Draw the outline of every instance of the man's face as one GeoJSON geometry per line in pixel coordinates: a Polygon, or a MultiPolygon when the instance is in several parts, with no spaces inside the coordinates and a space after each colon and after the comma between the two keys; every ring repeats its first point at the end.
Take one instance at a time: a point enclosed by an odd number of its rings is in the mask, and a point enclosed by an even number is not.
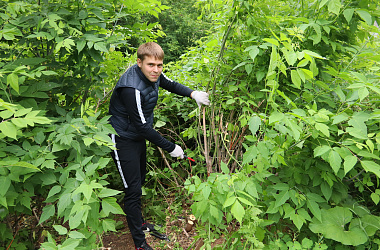
{"type": "Polygon", "coordinates": [[[143,73],[147,78],[148,80],[152,82],[156,82],[161,74],[163,69],[163,60],[157,59],[155,57],[149,56],[142,60],[138,58],[137,61],[137,63],[143,73]]]}

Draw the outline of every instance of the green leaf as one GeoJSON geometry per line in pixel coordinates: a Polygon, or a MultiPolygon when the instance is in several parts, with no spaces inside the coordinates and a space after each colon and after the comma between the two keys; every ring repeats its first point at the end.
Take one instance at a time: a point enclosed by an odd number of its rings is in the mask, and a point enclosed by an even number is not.
{"type": "Polygon", "coordinates": [[[155,128],[159,128],[165,126],[166,124],[166,122],[164,121],[158,120],[155,125],[155,128]]]}
{"type": "Polygon", "coordinates": [[[315,126],[316,129],[323,133],[326,137],[330,137],[329,128],[326,124],[320,123],[316,123],[315,126]]]}
{"type": "Polygon", "coordinates": [[[227,165],[227,164],[222,161],[221,162],[221,169],[223,173],[228,174],[230,173],[230,171],[227,165]]]}
{"type": "Polygon", "coordinates": [[[323,57],[317,53],[309,50],[304,50],[302,51],[303,53],[316,58],[321,59],[325,59],[327,58],[323,57]]]}
{"type": "Polygon", "coordinates": [[[71,197],[71,193],[66,193],[62,195],[60,195],[60,199],[58,201],[58,216],[60,216],[65,210],[65,209],[69,207],[69,206],[72,202],[71,197]]]}
{"type": "Polygon", "coordinates": [[[319,9],[320,9],[330,0],[322,0],[319,5],[319,9]]]}
{"type": "Polygon", "coordinates": [[[367,131],[365,131],[359,128],[355,127],[347,127],[346,130],[350,135],[356,138],[364,140],[368,139],[367,135],[367,131]]]}
{"type": "Polygon", "coordinates": [[[115,214],[124,214],[123,210],[121,208],[117,202],[116,198],[112,197],[107,197],[102,200],[102,205],[103,211],[107,217],[110,213],[115,214]]]}
{"type": "Polygon", "coordinates": [[[348,9],[344,10],[343,14],[348,24],[349,24],[352,18],[353,14],[355,10],[356,9],[349,8],[351,9],[348,9]]]}
{"type": "Polygon", "coordinates": [[[19,161],[21,162],[8,161],[10,162],[4,161],[0,161],[0,166],[15,167],[22,167],[35,170],[41,171],[40,169],[31,164],[27,162],[19,161]]]}
{"type": "Polygon", "coordinates": [[[11,120],[11,121],[13,124],[19,128],[24,128],[28,126],[27,120],[26,122],[25,119],[21,118],[14,118],[12,119],[11,120]]]}
{"type": "Polygon", "coordinates": [[[116,222],[113,220],[109,219],[105,219],[102,221],[102,225],[103,229],[105,232],[110,231],[116,232],[116,222]]]}
{"type": "Polygon", "coordinates": [[[308,79],[313,79],[313,72],[307,69],[301,68],[301,70],[304,74],[307,80],[308,79]]]}
{"type": "Polygon", "coordinates": [[[369,152],[366,150],[362,150],[358,152],[358,155],[361,156],[368,158],[379,160],[380,160],[380,157],[374,154],[369,152]]]}
{"type": "Polygon", "coordinates": [[[75,239],[69,238],[67,239],[63,242],[62,246],[57,249],[62,250],[71,250],[76,249],[76,247],[80,244],[81,240],[79,239],[75,239]]]}
{"type": "Polygon", "coordinates": [[[77,42],[77,48],[79,54],[81,51],[82,51],[86,44],[86,40],[82,39],[77,42]]]}
{"type": "Polygon", "coordinates": [[[272,113],[269,118],[269,124],[271,124],[282,121],[285,116],[284,114],[276,111],[272,113]]]}
{"type": "Polygon", "coordinates": [[[219,215],[218,209],[214,206],[212,205],[210,205],[209,209],[211,216],[212,216],[217,219],[218,219],[219,215]]]}
{"type": "Polygon", "coordinates": [[[244,198],[240,197],[238,197],[238,200],[245,204],[250,206],[254,206],[254,204],[253,204],[248,200],[244,198]]]}
{"type": "Polygon", "coordinates": [[[313,36],[313,45],[315,45],[319,43],[320,43],[322,35],[321,30],[321,29],[320,25],[319,25],[315,23],[312,26],[316,34],[316,35],[313,36]]]}
{"type": "Polygon", "coordinates": [[[18,79],[19,79],[18,75],[17,75],[13,73],[12,73],[7,76],[7,84],[11,86],[18,94],[19,92],[19,86],[18,79]]]}
{"type": "Polygon", "coordinates": [[[255,135],[259,128],[261,124],[261,120],[260,117],[256,116],[252,116],[254,117],[251,117],[248,123],[249,127],[250,130],[253,135],[255,135]]]}
{"type": "Polygon", "coordinates": [[[234,196],[230,196],[232,197],[227,198],[224,203],[223,205],[223,209],[224,208],[228,207],[234,204],[236,200],[236,197],[234,196]]]}
{"type": "Polygon", "coordinates": [[[50,118],[39,116],[37,116],[33,118],[33,122],[35,123],[42,124],[51,124],[52,122],[52,120],[48,119],[50,118]]]}
{"type": "Polygon", "coordinates": [[[365,214],[365,215],[359,218],[354,218],[351,223],[349,228],[352,229],[350,228],[360,227],[362,230],[364,227],[365,233],[366,231],[367,236],[371,237],[371,236],[375,235],[378,230],[380,230],[380,218],[377,216],[369,214],[365,214]]]}
{"type": "Polygon", "coordinates": [[[75,202],[75,203],[71,210],[70,214],[69,223],[70,229],[73,229],[78,227],[81,223],[82,222],[86,225],[88,215],[90,208],[91,210],[90,206],[86,205],[83,204],[83,201],[79,200],[75,202]],[[73,215],[74,213],[74,217],[73,215]]]}
{"type": "Polygon", "coordinates": [[[86,237],[85,235],[80,232],[76,231],[71,231],[68,236],[71,238],[76,239],[85,239],[86,237]]]}
{"type": "Polygon", "coordinates": [[[306,222],[304,218],[300,215],[296,213],[292,213],[290,216],[290,218],[293,222],[295,226],[296,225],[297,228],[300,232],[300,228],[301,229],[303,224],[306,222]]]}
{"type": "Polygon", "coordinates": [[[342,161],[341,157],[340,157],[339,153],[334,150],[331,150],[329,154],[329,161],[330,165],[336,174],[337,174],[340,168],[342,161]]]}
{"type": "Polygon", "coordinates": [[[370,13],[369,13],[365,10],[356,10],[356,12],[361,18],[362,19],[369,25],[372,25],[372,17],[370,13]]]}
{"type": "Polygon", "coordinates": [[[320,209],[318,204],[316,202],[309,199],[307,201],[307,206],[312,213],[318,220],[319,221],[321,222],[322,220],[321,209],[320,209]]]}
{"type": "Polygon", "coordinates": [[[256,57],[259,53],[260,50],[259,50],[258,46],[251,46],[253,47],[249,50],[249,54],[252,60],[253,61],[254,61],[256,57]]]}
{"type": "Polygon", "coordinates": [[[107,53],[108,51],[105,45],[106,44],[102,42],[98,42],[94,44],[94,48],[95,50],[99,50],[99,51],[107,53]]]}
{"type": "Polygon", "coordinates": [[[368,88],[369,88],[373,91],[377,93],[379,96],[380,94],[380,89],[374,86],[369,85],[368,88]]]}
{"type": "Polygon", "coordinates": [[[322,194],[324,195],[327,201],[329,200],[332,194],[332,187],[328,186],[330,185],[325,182],[322,182],[320,187],[321,189],[322,194]]]}
{"type": "Polygon", "coordinates": [[[346,175],[356,164],[357,162],[357,157],[352,155],[349,155],[344,158],[344,169],[346,175]]]}
{"type": "Polygon", "coordinates": [[[54,71],[42,71],[41,73],[44,75],[49,75],[47,76],[53,75],[57,75],[59,74],[54,71]]]}
{"type": "Polygon", "coordinates": [[[241,225],[242,221],[242,220],[245,214],[245,212],[244,208],[237,199],[232,206],[231,208],[231,212],[234,217],[238,220],[241,225]]]}
{"type": "Polygon", "coordinates": [[[276,200],[275,205],[275,207],[278,207],[284,204],[290,197],[289,192],[288,190],[283,190],[285,191],[281,191],[278,195],[274,195],[276,200]]]}
{"type": "Polygon", "coordinates": [[[349,117],[346,113],[342,113],[338,115],[337,115],[332,118],[333,119],[333,123],[331,124],[337,124],[343,121],[346,121],[349,117]]]}
{"type": "Polygon", "coordinates": [[[102,188],[98,194],[98,197],[101,198],[113,196],[114,196],[118,194],[123,192],[121,191],[115,190],[107,188],[102,188]]]}
{"type": "Polygon", "coordinates": [[[63,235],[67,234],[68,231],[67,228],[66,228],[61,225],[53,225],[54,229],[61,235],[63,235]]]}
{"type": "Polygon", "coordinates": [[[289,190],[289,185],[286,183],[279,183],[272,186],[272,188],[276,190],[289,190]]]}
{"type": "Polygon", "coordinates": [[[89,201],[92,195],[93,191],[92,187],[89,185],[85,183],[87,182],[82,182],[80,186],[73,192],[73,195],[80,194],[78,193],[83,193],[84,196],[87,201],[89,201]]]}
{"type": "Polygon", "coordinates": [[[292,66],[296,63],[297,59],[297,54],[293,51],[288,51],[287,49],[283,48],[282,51],[288,64],[291,66],[292,66]]]}
{"type": "Polygon", "coordinates": [[[16,126],[12,123],[8,121],[4,121],[0,123],[0,131],[4,134],[2,135],[7,136],[11,138],[16,139],[17,134],[17,130],[16,126]]]}
{"type": "Polygon", "coordinates": [[[330,0],[328,4],[328,11],[337,15],[339,15],[340,9],[342,8],[341,1],[339,0],[330,0]]]}
{"type": "Polygon", "coordinates": [[[5,196],[5,195],[7,192],[11,184],[11,180],[7,177],[3,176],[0,176],[0,196],[5,196]]]}
{"type": "Polygon", "coordinates": [[[380,196],[379,195],[375,193],[371,193],[371,196],[370,196],[372,200],[375,204],[375,205],[379,205],[378,204],[380,200],[380,196]]]}
{"type": "Polygon", "coordinates": [[[50,190],[46,199],[47,199],[56,194],[60,192],[61,190],[61,186],[57,185],[55,186],[51,189],[50,190]]]}
{"type": "Polygon", "coordinates": [[[329,239],[332,239],[345,245],[349,245],[356,246],[363,244],[367,241],[367,237],[366,232],[357,226],[353,227],[350,226],[348,230],[346,224],[350,223],[352,219],[352,214],[349,208],[335,207],[328,210],[322,209],[322,222],[315,219],[309,225],[310,230],[318,235],[318,233],[323,234],[323,236],[329,239]]]}
{"type": "Polygon", "coordinates": [[[301,79],[297,70],[291,70],[291,78],[292,82],[295,86],[296,87],[299,89],[301,88],[301,79]]]}
{"type": "Polygon", "coordinates": [[[206,185],[202,190],[203,196],[205,200],[208,200],[209,196],[211,192],[211,188],[210,187],[206,185]]]}
{"type": "Polygon", "coordinates": [[[361,161],[361,164],[363,168],[366,172],[371,172],[375,174],[379,179],[380,177],[380,165],[372,161],[361,161]]]}
{"type": "Polygon", "coordinates": [[[365,87],[358,89],[358,94],[361,102],[362,101],[369,95],[369,92],[367,88],[365,87]]]}
{"type": "Polygon", "coordinates": [[[263,40],[274,45],[279,46],[279,44],[277,40],[270,38],[264,38],[263,40]]]}
{"type": "Polygon", "coordinates": [[[40,224],[47,220],[55,214],[55,205],[46,205],[42,210],[42,215],[41,213],[39,224],[40,224]]]}

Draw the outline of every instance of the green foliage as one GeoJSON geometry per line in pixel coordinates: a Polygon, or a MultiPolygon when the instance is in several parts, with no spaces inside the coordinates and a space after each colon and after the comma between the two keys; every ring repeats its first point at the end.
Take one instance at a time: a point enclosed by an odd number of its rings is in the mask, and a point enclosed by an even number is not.
{"type": "Polygon", "coordinates": [[[0,184],[4,185],[0,193],[0,248],[9,249],[33,249],[39,247],[46,249],[95,249],[102,245],[101,237],[104,232],[115,231],[115,221],[111,218],[115,214],[123,214],[115,196],[121,192],[109,188],[109,177],[106,170],[110,164],[110,151],[113,146],[108,134],[115,132],[108,123],[108,117],[97,110],[106,111],[102,106],[106,102],[113,84],[129,60],[119,47],[124,47],[132,36],[138,36],[144,39],[154,39],[159,33],[152,30],[149,24],[119,25],[127,18],[139,18],[142,12],[154,15],[166,8],[157,1],[139,1],[137,10],[135,5],[136,1],[126,1],[119,3],[108,1],[90,1],[74,2],[57,0],[53,1],[5,1],[0,4],[0,48],[0,143],[0,184]]]}
{"type": "MultiPolygon", "coordinates": [[[[201,110],[200,125],[192,124],[183,134],[189,139],[197,139],[198,145],[197,151],[203,153],[209,178],[213,178],[213,173],[222,173],[228,164],[228,173],[254,175],[255,185],[261,188],[256,201],[261,211],[257,218],[267,218],[270,226],[264,226],[264,243],[272,244],[267,237],[276,237],[279,231],[286,230],[307,238],[319,233],[332,240],[324,243],[330,246],[347,245],[363,245],[373,241],[379,229],[370,234],[360,227],[362,237],[347,240],[350,230],[357,230],[357,225],[364,222],[362,215],[356,215],[350,229],[346,228],[338,237],[321,229],[334,222],[332,217],[323,215],[330,209],[343,209],[348,201],[357,202],[368,211],[368,216],[376,219],[378,214],[379,164],[379,119],[377,106],[379,99],[378,50],[379,38],[373,34],[379,30],[373,24],[378,18],[377,6],[368,2],[344,2],[331,0],[318,2],[248,1],[199,1],[203,13],[208,14],[217,26],[213,35],[201,41],[199,46],[185,55],[181,64],[176,66],[184,69],[180,76],[187,80],[192,73],[197,75],[192,81],[194,85],[209,91],[213,104],[210,109],[201,110]],[[206,122],[202,121],[202,116],[207,118],[206,122]]],[[[210,208],[217,198],[212,196],[206,198],[202,193],[213,189],[208,178],[203,182],[196,181],[194,186],[206,185],[199,189],[189,189],[195,203],[193,210],[207,224],[217,221],[217,216],[212,217],[210,208]],[[202,211],[210,211],[205,216],[202,211]]],[[[248,208],[239,206],[240,215],[234,218],[243,225],[237,229],[243,239],[244,217],[248,208]]],[[[233,201],[233,197],[227,197],[228,189],[215,188],[220,196],[233,201]]],[[[245,186],[235,190],[244,191],[245,186]]]]}
{"type": "MultiPolygon", "coordinates": [[[[245,236],[245,242],[241,242],[237,240],[228,243],[231,249],[237,249],[241,246],[248,250],[250,247],[263,248],[260,237],[260,233],[262,230],[259,226],[265,222],[257,216],[262,212],[257,204],[258,190],[261,191],[255,177],[247,177],[245,172],[241,172],[232,176],[227,173],[212,173],[208,178],[206,182],[202,182],[198,177],[193,177],[194,185],[188,180],[185,184],[188,191],[193,194],[193,199],[195,202],[192,206],[192,210],[195,216],[203,223],[207,224],[208,232],[203,232],[207,237],[210,243],[218,233],[226,235],[231,234],[230,226],[234,225],[236,221],[241,225],[241,230],[232,234],[230,239],[238,239],[245,236]]],[[[229,169],[224,163],[222,168],[229,169]]]]}
{"type": "MultiPolygon", "coordinates": [[[[322,219],[314,219],[312,223],[310,223],[310,229],[315,233],[319,233],[323,234],[327,238],[329,238],[341,242],[345,245],[350,245],[357,246],[363,244],[367,242],[368,238],[374,235],[376,231],[380,229],[380,217],[372,215],[364,209],[359,207],[360,210],[357,218],[353,218],[352,213],[349,208],[345,207],[336,207],[326,210],[322,209],[322,219]],[[348,222],[349,223],[348,230],[347,227],[348,222]]],[[[354,209],[358,207],[356,206],[354,209]]]]}
{"type": "Polygon", "coordinates": [[[166,36],[158,37],[157,41],[161,46],[165,52],[165,62],[174,62],[191,47],[195,46],[197,40],[205,36],[210,28],[209,22],[204,18],[199,18],[200,12],[194,5],[197,1],[186,1],[164,0],[163,3],[171,8],[160,13],[157,20],[166,36]]]}
{"type": "MultiPolygon", "coordinates": [[[[224,235],[223,249],[318,249],[337,248],[347,245],[358,247],[378,247],[380,186],[379,81],[379,46],[378,29],[372,24],[380,19],[377,5],[369,1],[295,1],[212,0],[195,2],[201,14],[200,20],[211,20],[210,35],[197,41],[197,46],[190,49],[177,64],[170,64],[168,76],[195,89],[209,91],[212,102],[212,107],[199,109],[195,103],[162,92],[157,110],[157,129],[174,141],[183,144],[186,152],[197,163],[160,161],[165,154],[158,155],[148,148],[153,188],[147,190],[147,198],[157,196],[156,186],[161,184],[163,189],[180,188],[184,183],[193,201],[193,213],[199,218],[198,237],[204,239],[205,248],[210,248],[214,239],[224,235]]],[[[146,13],[162,20],[168,7],[155,0],[114,2],[70,2],[58,0],[53,2],[7,1],[1,3],[0,56],[0,183],[3,187],[0,191],[0,248],[33,248],[41,243],[44,249],[95,249],[100,245],[103,232],[116,230],[112,215],[122,213],[115,196],[120,192],[110,188],[108,171],[111,142],[107,134],[114,132],[107,123],[105,104],[118,77],[134,60],[127,52],[134,53],[137,42],[155,40],[164,35],[158,22],[146,22],[146,13]],[[22,218],[38,220],[31,229],[21,225],[22,218]]],[[[183,41],[171,33],[168,37],[174,42],[164,49],[182,53],[183,41]]],[[[194,26],[181,25],[178,29],[195,34],[205,34],[194,26]]],[[[160,214],[161,205],[155,205],[150,212],[160,214]]],[[[183,20],[189,20],[196,11],[189,11],[183,20]]]]}

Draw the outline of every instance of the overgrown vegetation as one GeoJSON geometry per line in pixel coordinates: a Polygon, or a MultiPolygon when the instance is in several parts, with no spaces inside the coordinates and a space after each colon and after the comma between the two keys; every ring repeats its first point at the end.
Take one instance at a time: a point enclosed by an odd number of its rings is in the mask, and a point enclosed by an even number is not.
{"type": "MultiPolygon", "coordinates": [[[[165,210],[159,197],[175,192],[181,194],[176,200],[181,210],[181,203],[191,198],[192,211],[197,218],[198,238],[203,240],[205,249],[210,249],[215,238],[223,238],[223,244],[215,249],[342,249],[352,245],[356,249],[375,249],[379,247],[380,156],[379,65],[379,30],[373,23],[379,20],[379,7],[371,1],[341,1],[337,0],[303,1],[244,0],[228,1],[196,1],[196,6],[205,18],[212,21],[208,36],[201,39],[183,55],[180,61],[167,66],[167,75],[195,89],[205,89],[211,94],[212,106],[200,109],[191,101],[162,92],[156,112],[156,129],[184,147],[188,156],[196,159],[196,165],[170,159],[153,145],[148,150],[150,171],[148,184],[144,191],[151,205],[146,210],[148,216],[165,219],[165,210]]],[[[118,204],[118,178],[108,155],[111,145],[108,135],[113,130],[107,123],[107,99],[120,74],[135,60],[127,54],[134,39],[151,40],[163,36],[157,23],[132,22],[142,19],[140,12],[156,16],[167,8],[157,0],[146,1],[102,2],[72,2],[60,1],[37,3],[4,1],[1,6],[1,60],[0,77],[1,95],[0,206],[0,249],[27,249],[40,244],[46,249],[93,249],[100,245],[103,232],[116,230],[112,214],[123,213],[118,204]]]]}

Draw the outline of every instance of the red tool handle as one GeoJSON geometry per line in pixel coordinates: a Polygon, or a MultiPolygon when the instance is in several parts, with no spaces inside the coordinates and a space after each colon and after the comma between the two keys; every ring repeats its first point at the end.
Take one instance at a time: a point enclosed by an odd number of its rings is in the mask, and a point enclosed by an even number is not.
{"type": "Polygon", "coordinates": [[[191,161],[195,162],[195,160],[191,158],[186,155],[184,155],[184,159],[185,158],[191,161]]]}

